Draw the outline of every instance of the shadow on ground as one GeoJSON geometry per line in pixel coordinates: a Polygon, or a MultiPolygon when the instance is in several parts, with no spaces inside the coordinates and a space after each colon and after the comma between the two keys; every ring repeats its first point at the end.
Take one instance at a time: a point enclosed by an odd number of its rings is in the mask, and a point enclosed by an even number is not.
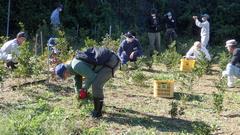
{"type": "Polygon", "coordinates": [[[198,125],[210,127],[208,125],[200,121],[190,121],[182,119],[174,119],[161,116],[157,116],[150,114],[144,113],[129,109],[122,108],[118,108],[114,106],[106,106],[114,110],[114,112],[108,113],[106,111],[107,116],[102,119],[108,122],[112,122],[117,123],[122,125],[137,126],[142,126],[146,128],[146,129],[151,128],[156,128],[158,131],[163,132],[177,132],[192,133],[194,130],[194,125],[198,125]]]}

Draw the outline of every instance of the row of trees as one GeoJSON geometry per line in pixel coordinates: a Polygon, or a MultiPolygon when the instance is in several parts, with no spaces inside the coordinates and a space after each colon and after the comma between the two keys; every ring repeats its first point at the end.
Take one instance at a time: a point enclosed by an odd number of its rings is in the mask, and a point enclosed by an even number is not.
{"type": "MultiPolygon", "coordinates": [[[[44,23],[49,25],[50,21],[49,18],[57,3],[61,3],[64,5],[64,9],[61,14],[64,30],[69,31],[73,34],[80,34],[77,36],[81,37],[88,36],[99,40],[102,37],[108,32],[111,24],[113,37],[119,37],[120,33],[125,32],[129,29],[135,30],[139,36],[142,36],[146,29],[144,24],[147,16],[151,8],[154,7],[158,9],[158,12],[161,16],[168,11],[172,11],[177,20],[177,31],[179,35],[191,36],[192,35],[199,36],[199,29],[195,27],[192,17],[194,15],[199,15],[207,12],[210,16],[211,30],[211,44],[213,45],[223,43],[226,39],[239,37],[238,29],[240,28],[240,21],[238,16],[240,13],[240,1],[236,0],[193,0],[130,0],[65,0],[37,0],[39,1],[27,0],[22,1],[16,0],[11,0],[11,9],[10,32],[11,36],[15,35],[20,30],[19,22],[22,22],[30,36],[34,36],[36,32],[44,23]]],[[[8,0],[0,0],[0,26],[2,27],[0,30],[0,35],[5,35],[6,33],[8,0]]]]}

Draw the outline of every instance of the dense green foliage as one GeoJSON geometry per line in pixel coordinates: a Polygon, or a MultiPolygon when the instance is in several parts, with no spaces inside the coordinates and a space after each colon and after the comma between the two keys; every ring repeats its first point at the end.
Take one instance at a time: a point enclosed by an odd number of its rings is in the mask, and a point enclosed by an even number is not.
{"type": "MultiPolygon", "coordinates": [[[[45,33],[44,37],[47,38],[50,27],[49,25],[50,21],[50,15],[58,3],[62,3],[64,5],[64,9],[61,13],[61,19],[63,28],[66,33],[70,35],[70,40],[75,43],[81,41],[87,36],[94,39],[100,40],[109,30],[110,24],[112,28],[112,36],[117,38],[124,32],[130,29],[136,31],[138,36],[141,40],[143,45],[147,45],[147,40],[141,36],[146,36],[145,31],[146,31],[145,22],[147,16],[151,8],[154,7],[158,9],[158,15],[162,17],[169,10],[173,12],[177,20],[177,32],[179,36],[191,36],[192,38],[199,39],[199,28],[196,27],[192,18],[193,15],[199,15],[207,12],[210,16],[211,32],[211,45],[222,44],[227,39],[232,38],[236,38],[240,36],[238,30],[240,27],[238,14],[239,16],[240,1],[236,0],[231,0],[227,1],[223,0],[213,0],[209,1],[205,0],[196,0],[192,1],[186,0],[130,0],[132,1],[124,0],[70,0],[72,1],[64,0],[55,0],[51,1],[45,0],[31,1],[33,0],[15,1],[11,0],[10,33],[13,37],[20,29],[19,22],[22,22],[26,26],[26,30],[30,36],[35,36],[36,32],[40,30],[45,33]]],[[[0,30],[0,35],[6,35],[8,0],[2,0],[0,3],[0,24],[2,27],[0,30]]],[[[162,25],[163,29],[164,25],[162,25]]]]}

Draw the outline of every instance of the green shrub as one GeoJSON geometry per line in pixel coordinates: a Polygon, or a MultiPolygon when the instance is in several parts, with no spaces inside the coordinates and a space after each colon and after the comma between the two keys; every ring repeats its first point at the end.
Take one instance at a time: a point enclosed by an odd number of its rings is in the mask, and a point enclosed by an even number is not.
{"type": "Polygon", "coordinates": [[[14,69],[14,74],[18,77],[27,77],[32,76],[30,75],[34,72],[33,71],[32,67],[37,63],[34,63],[34,65],[30,64],[30,61],[29,61],[32,56],[33,56],[33,52],[29,50],[30,46],[30,43],[28,42],[23,43],[20,47],[20,54],[18,58],[17,59],[18,63],[18,67],[15,71],[14,69]]]}
{"type": "Polygon", "coordinates": [[[218,93],[213,93],[213,107],[215,111],[219,114],[222,112],[223,108],[224,93],[224,92],[219,91],[218,93]]]}
{"type": "Polygon", "coordinates": [[[194,70],[193,71],[194,74],[200,78],[201,77],[210,70],[211,65],[211,61],[210,63],[206,58],[204,53],[202,52],[201,51],[200,55],[196,61],[194,70]]]}
{"type": "Polygon", "coordinates": [[[107,34],[106,34],[104,38],[103,36],[102,42],[101,40],[100,45],[114,51],[114,52],[118,52],[117,51],[120,45],[120,39],[114,40],[107,34]]]}
{"type": "Polygon", "coordinates": [[[220,53],[219,54],[219,66],[223,72],[223,69],[224,71],[230,59],[230,57],[229,53],[228,53],[224,51],[220,53]]]}
{"type": "Polygon", "coordinates": [[[210,135],[212,131],[212,128],[208,125],[205,123],[201,121],[200,122],[196,122],[192,123],[193,130],[193,134],[196,135],[210,135]]]}
{"type": "Polygon", "coordinates": [[[71,59],[72,59],[72,56],[73,58],[75,52],[73,50],[71,46],[70,48],[70,45],[65,36],[65,33],[62,31],[58,31],[59,35],[57,42],[57,46],[56,47],[60,52],[59,56],[58,54],[58,58],[61,62],[65,62],[71,59]]]}
{"type": "Polygon", "coordinates": [[[173,101],[170,103],[171,109],[168,113],[171,115],[171,118],[177,118],[175,117],[180,116],[184,114],[184,108],[180,106],[178,102],[177,101],[173,101]]]}
{"type": "Polygon", "coordinates": [[[159,59],[160,63],[164,64],[165,66],[166,64],[167,69],[171,69],[169,70],[176,68],[178,65],[179,67],[180,60],[182,56],[178,53],[176,51],[175,42],[172,43],[175,45],[172,45],[173,47],[167,50],[163,53],[162,53],[158,59],[159,59]]]}
{"type": "Polygon", "coordinates": [[[93,39],[91,39],[88,37],[84,40],[84,44],[86,48],[94,47],[98,45],[98,43],[93,39]]]}
{"type": "Polygon", "coordinates": [[[173,74],[164,74],[163,73],[156,75],[154,78],[154,80],[174,80],[174,78],[173,74]]]}
{"type": "Polygon", "coordinates": [[[0,82],[2,82],[6,74],[5,67],[4,68],[4,63],[0,62],[0,82]]]}
{"type": "Polygon", "coordinates": [[[38,75],[43,72],[44,66],[44,61],[41,61],[39,57],[35,56],[33,56],[33,52],[28,48],[30,48],[30,44],[29,42],[25,42],[20,48],[20,54],[18,58],[17,57],[18,65],[16,70],[14,70],[14,75],[17,77],[29,77],[33,75],[38,75]]]}
{"type": "Polygon", "coordinates": [[[145,82],[147,78],[146,76],[143,72],[139,70],[136,70],[132,72],[131,77],[132,81],[137,84],[139,85],[143,85],[144,84],[144,80],[145,82]]]}

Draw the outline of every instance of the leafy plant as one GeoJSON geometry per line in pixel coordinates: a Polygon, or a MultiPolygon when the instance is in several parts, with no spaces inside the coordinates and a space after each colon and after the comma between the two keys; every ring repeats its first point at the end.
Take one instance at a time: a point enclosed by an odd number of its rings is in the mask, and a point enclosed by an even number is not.
{"type": "Polygon", "coordinates": [[[184,114],[184,108],[180,106],[178,102],[177,101],[173,101],[170,103],[171,107],[171,111],[170,109],[169,113],[171,116],[171,118],[177,118],[175,117],[180,116],[184,114]]]}
{"type": "Polygon", "coordinates": [[[97,46],[98,44],[94,39],[90,39],[88,36],[84,41],[84,44],[86,48],[93,47],[97,46]]]}
{"type": "Polygon", "coordinates": [[[196,135],[210,135],[212,131],[212,128],[208,125],[202,121],[198,122],[194,122],[192,125],[193,129],[193,134],[196,135]]]}
{"type": "MultiPolygon", "coordinates": [[[[18,67],[15,71],[14,69],[14,72],[17,77],[22,77],[20,76],[27,77],[31,76],[31,75],[33,72],[32,66],[33,66],[29,61],[30,59],[33,55],[32,51],[30,51],[30,44],[29,42],[25,42],[22,46],[21,44],[20,50],[20,54],[17,61],[18,61],[18,67]]],[[[35,62],[34,64],[36,64],[35,62]]]]}
{"type": "Polygon", "coordinates": [[[131,78],[133,82],[139,85],[143,85],[145,80],[147,79],[146,75],[141,71],[139,70],[134,71],[131,75],[131,78]]]}
{"type": "Polygon", "coordinates": [[[18,61],[18,65],[16,70],[14,70],[14,75],[18,77],[30,77],[32,75],[38,75],[42,72],[44,67],[43,62],[45,61],[41,61],[37,56],[33,56],[33,54],[30,50],[30,44],[29,42],[25,42],[20,48],[20,54],[17,60],[18,61]]]}
{"type": "MultiPolygon", "coordinates": [[[[192,92],[193,87],[195,78],[196,78],[194,74],[192,73],[186,73],[180,72],[175,75],[176,81],[177,79],[180,84],[180,89],[182,92],[192,92]]],[[[182,93],[180,96],[181,101],[183,105],[185,105],[189,98],[190,97],[186,94],[184,94],[182,93]]]]}
{"type": "Polygon", "coordinates": [[[217,91],[225,92],[227,88],[227,83],[225,79],[220,79],[220,80],[215,82],[215,87],[219,90],[217,91]]]}
{"type": "Polygon", "coordinates": [[[172,69],[176,68],[179,64],[180,60],[182,56],[178,53],[176,51],[175,42],[172,43],[174,43],[173,47],[167,50],[163,53],[162,53],[158,59],[160,60],[160,62],[164,64],[165,66],[166,64],[167,69],[171,70],[172,69]]]}
{"type": "Polygon", "coordinates": [[[56,47],[60,52],[60,54],[56,57],[62,62],[64,62],[70,59],[74,56],[74,52],[72,48],[71,46],[70,48],[70,45],[65,36],[65,33],[63,31],[59,31],[59,37],[57,41],[57,45],[56,47]]]}
{"type": "Polygon", "coordinates": [[[213,105],[214,111],[215,109],[217,113],[220,114],[223,109],[223,104],[224,96],[224,92],[219,91],[218,93],[213,93],[213,105]]]}
{"type": "Polygon", "coordinates": [[[174,80],[174,78],[173,74],[164,74],[163,73],[156,75],[154,78],[154,80],[174,80]]]}
{"type": "Polygon", "coordinates": [[[223,69],[224,71],[229,61],[230,57],[230,56],[227,52],[223,51],[224,52],[219,53],[219,66],[223,72],[223,69]]]}
{"type": "Polygon", "coordinates": [[[117,52],[118,48],[119,48],[120,40],[121,39],[113,40],[107,33],[100,43],[100,45],[114,51],[115,52],[117,52]]]}
{"type": "Polygon", "coordinates": [[[1,61],[0,64],[0,82],[2,82],[4,78],[4,77],[6,74],[5,68],[3,63],[1,61]]]}
{"type": "Polygon", "coordinates": [[[136,62],[137,69],[138,68],[143,69],[144,66],[147,66],[149,69],[152,68],[153,62],[152,58],[149,58],[145,56],[142,56],[138,58],[136,62]]]}

